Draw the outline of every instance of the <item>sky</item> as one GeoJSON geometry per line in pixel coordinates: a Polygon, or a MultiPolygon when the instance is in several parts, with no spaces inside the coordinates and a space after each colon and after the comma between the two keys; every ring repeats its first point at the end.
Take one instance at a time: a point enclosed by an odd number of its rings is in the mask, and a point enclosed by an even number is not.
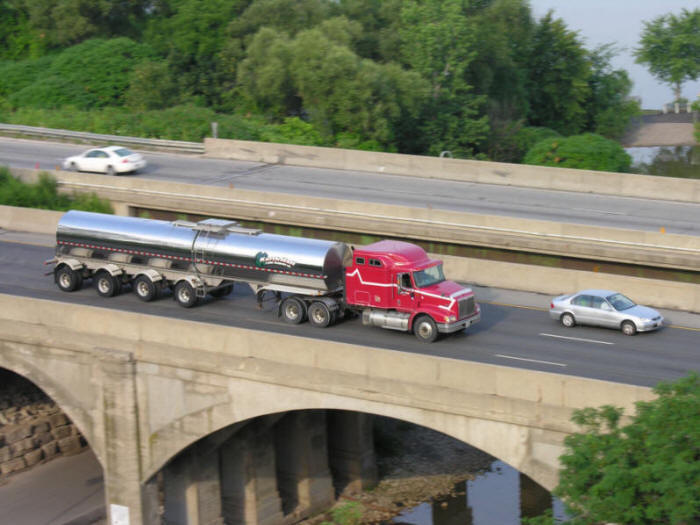
{"type": "MultiPolygon", "coordinates": [[[[644,65],[635,64],[632,52],[639,44],[645,21],[650,21],[658,16],[671,13],[679,15],[683,9],[692,10],[699,7],[699,0],[530,0],[533,14],[537,19],[542,18],[551,8],[555,17],[563,19],[568,28],[578,32],[588,50],[602,44],[613,43],[620,51],[611,61],[614,68],[626,70],[634,84],[630,95],[642,98],[642,109],[661,109],[663,104],[673,102],[673,91],[669,85],[661,83],[649,73],[644,65]]],[[[682,96],[693,102],[700,94],[700,80],[688,81],[682,85],[682,96]]]]}

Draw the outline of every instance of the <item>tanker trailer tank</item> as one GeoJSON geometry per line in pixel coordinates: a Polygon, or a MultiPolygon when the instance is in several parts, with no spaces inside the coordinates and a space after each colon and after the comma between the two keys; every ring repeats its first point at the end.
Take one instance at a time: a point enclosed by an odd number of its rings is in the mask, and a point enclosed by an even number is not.
{"type": "Polygon", "coordinates": [[[185,221],[166,221],[83,212],[72,210],[63,215],[58,223],[55,268],[57,284],[66,291],[79,287],[83,279],[92,277],[101,296],[115,295],[125,283],[132,282],[139,298],[150,301],[165,286],[183,291],[182,297],[175,291],[175,297],[184,306],[189,306],[208,293],[221,296],[231,291],[234,281],[247,283],[258,293],[267,291],[322,295],[330,293],[343,293],[344,263],[349,261],[350,251],[344,243],[263,233],[259,230],[242,228],[235,222],[217,219],[208,219],[196,223],[185,221]]]}

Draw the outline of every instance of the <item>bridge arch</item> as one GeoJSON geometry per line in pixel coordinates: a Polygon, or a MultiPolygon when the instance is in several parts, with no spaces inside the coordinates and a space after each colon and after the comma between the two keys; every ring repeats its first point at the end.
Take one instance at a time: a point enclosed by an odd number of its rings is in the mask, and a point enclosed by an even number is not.
{"type": "Polygon", "coordinates": [[[253,384],[247,381],[228,381],[229,401],[183,414],[148,436],[149,457],[151,461],[144,470],[143,482],[152,477],[169,461],[192,444],[218,431],[259,417],[286,412],[310,410],[341,410],[394,418],[434,430],[459,440],[507,463],[550,491],[556,486],[558,478],[558,464],[556,460],[563,450],[563,433],[552,433],[522,425],[492,419],[466,416],[448,411],[431,410],[374,401],[358,398],[336,396],[269,384],[253,384]],[[211,426],[202,425],[197,432],[182,432],[183,429],[194,429],[192,421],[215,421],[211,426]],[[540,461],[532,448],[546,448],[547,458],[553,458],[552,462],[540,461]],[[216,417],[214,413],[225,414],[225,417],[216,417]]]}

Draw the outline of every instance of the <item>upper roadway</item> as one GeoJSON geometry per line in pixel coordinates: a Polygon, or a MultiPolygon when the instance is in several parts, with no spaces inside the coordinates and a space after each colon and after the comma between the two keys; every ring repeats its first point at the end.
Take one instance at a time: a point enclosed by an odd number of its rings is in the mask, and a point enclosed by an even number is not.
{"type": "MultiPolygon", "coordinates": [[[[144,152],[149,164],[146,169],[133,176],[161,180],[310,196],[484,214],[658,232],[662,227],[666,232],[700,236],[700,204],[560,191],[554,191],[411,177],[343,170],[287,166],[243,161],[222,160],[170,153],[144,152]]],[[[50,171],[61,165],[63,158],[84,151],[89,146],[6,138],[0,139],[0,164],[18,168],[41,168],[50,171]]]]}
{"type": "Polygon", "coordinates": [[[41,263],[54,254],[52,236],[17,234],[0,231],[0,293],[116,309],[306,337],[438,356],[612,381],[650,387],[662,380],[675,380],[700,367],[700,317],[678,312],[663,312],[673,325],[659,331],[628,337],[618,331],[586,327],[567,329],[549,318],[547,311],[549,300],[546,296],[529,294],[525,301],[511,293],[490,289],[477,291],[482,308],[482,322],[465,332],[444,338],[431,345],[422,344],[409,334],[362,326],[359,318],[350,319],[324,330],[306,324],[288,325],[276,316],[274,301],[265,302],[262,312],[256,308],[254,297],[249,287],[238,285],[232,295],[191,309],[182,309],[169,295],[146,305],[129,291],[110,299],[99,298],[88,282],[81,291],[70,293],[61,292],[50,277],[44,275],[48,268],[41,263]]]}

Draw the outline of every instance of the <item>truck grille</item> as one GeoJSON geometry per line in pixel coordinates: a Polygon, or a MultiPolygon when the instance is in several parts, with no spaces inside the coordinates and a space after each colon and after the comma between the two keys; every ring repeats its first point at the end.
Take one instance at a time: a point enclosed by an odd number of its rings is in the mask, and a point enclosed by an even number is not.
{"type": "Polygon", "coordinates": [[[459,319],[465,318],[471,316],[475,311],[475,301],[474,296],[471,296],[461,300],[458,302],[459,312],[459,319]]]}

